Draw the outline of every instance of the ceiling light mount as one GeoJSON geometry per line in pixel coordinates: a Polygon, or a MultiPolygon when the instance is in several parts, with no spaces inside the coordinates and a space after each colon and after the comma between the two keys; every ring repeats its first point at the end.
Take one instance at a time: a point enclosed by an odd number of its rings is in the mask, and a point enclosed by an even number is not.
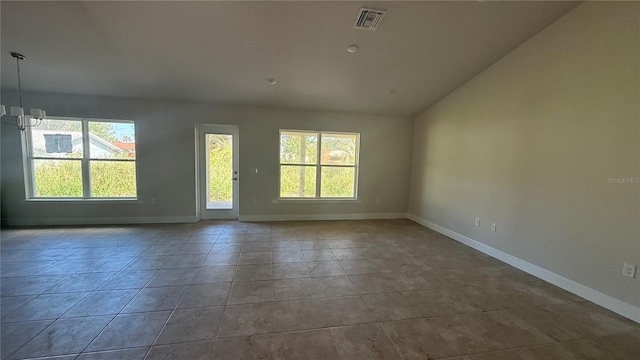
{"type": "MultiPolygon", "coordinates": [[[[16,63],[18,83],[19,106],[11,106],[9,115],[16,117],[16,122],[7,123],[18,127],[22,131],[26,130],[26,128],[40,125],[46,116],[46,112],[44,110],[37,108],[30,108],[30,115],[25,115],[23,105],[20,66],[20,61],[24,61],[26,57],[18,52],[10,52],[11,56],[16,59],[16,63]]],[[[0,116],[6,115],[6,110],[4,105],[0,105],[0,116]]]]}
{"type": "Polygon", "coordinates": [[[356,44],[352,44],[347,47],[347,51],[350,53],[354,53],[358,51],[359,50],[359,46],[356,44]]]}
{"type": "Polygon", "coordinates": [[[277,80],[273,78],[266,78],[265,80],[269,85],[273,85],[277,84],[277,80]]]}
{"type": "Polygon", "coordinates": [[[19,53],[15,52],[11,52],[11,56],[19,60],[24,60],[26,59],[25,56],[19,53]]]}

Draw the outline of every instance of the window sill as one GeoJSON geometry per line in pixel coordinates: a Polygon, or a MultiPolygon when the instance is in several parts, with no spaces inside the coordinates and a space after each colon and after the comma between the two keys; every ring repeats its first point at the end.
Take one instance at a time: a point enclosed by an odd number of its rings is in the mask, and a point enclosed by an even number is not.
{"type": "Polygon", "coordinates": [[[105,204],[107,203],[112,204],[125,203],[130,204],[134,203],[139,204],[144,202],[140,199],[136,198],[94,198],[90,199],[84,198],[32,198],[23,200],[26,203],[65,203],[88,204],[94,204],[98,203],[105,204]]]}
{"type": "Polygon", "coordinates": [[[361,201],[356,198],[275,198],[277,199],[272,199],[272,203],[360,203],[361,201]]]}

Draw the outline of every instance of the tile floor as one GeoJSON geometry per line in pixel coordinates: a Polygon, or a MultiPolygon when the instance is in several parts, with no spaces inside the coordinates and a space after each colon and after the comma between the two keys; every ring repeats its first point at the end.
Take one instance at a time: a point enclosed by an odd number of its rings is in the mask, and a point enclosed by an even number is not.
{"type": "Polygon", "coordinates": [[[595,359],[618,360],[638,359],[640,352],[640,326],[584,300],[407,220],[267,223],[203,222],[195,224],[7,230],[2,232],[1,263],[1,359],[173,359],[190,360],[213,359],[441,359],[470,360],[595,359]]]}

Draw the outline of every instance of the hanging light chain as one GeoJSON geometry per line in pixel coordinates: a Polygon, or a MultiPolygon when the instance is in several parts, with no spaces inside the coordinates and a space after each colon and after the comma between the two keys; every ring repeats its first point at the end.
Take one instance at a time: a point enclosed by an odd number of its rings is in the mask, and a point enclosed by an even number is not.
{"type": "Polygon", "coordinates": [[[21,79],[20,67],[19,63],[21,59],[19,58],[21,57],[16,56],[16,60],[17,72],[18,79],[19,99],[19,103],[21,108],[23,108],[22,96],[21,79]]]}

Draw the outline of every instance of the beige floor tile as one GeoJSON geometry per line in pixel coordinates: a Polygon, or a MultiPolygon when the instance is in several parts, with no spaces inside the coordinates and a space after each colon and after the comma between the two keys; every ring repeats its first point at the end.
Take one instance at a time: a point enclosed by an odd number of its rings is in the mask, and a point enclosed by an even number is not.
{"type": "Polygon", "coordinates": [[[239,259],[240,253],[238,252],[213,252],[208,254],[203,263],[202,266],[214,266],[233,265],[237,265],[239,259]]]}
{"type": "Polygon", "coordinates": [[[173,312],[157,339],[154,345],[186,342],[191,341],[210,340],[215,339],[218,330],[219,324],[224,308],[222,307],[209,307],[207,308],[181,309],[173,312]]]}
{"type": "Polygon", "coordinates": [[[379,266],[379,264],[370,259],[362,259],[358,260],[343,260],[339,262],[347,275],[358,275],[365,274],[382,273],[384,269],[379,266]]]}
{"type": "Polygon", "coordinates": [[[266,264],[272,264],[272,254],[269,250],[268,252],[242,252],[239,259],[238,265],[266,264]]]}
{"type": "Polygon", "coordinates": [[[273,303],[258,303],[256,304],[232,305],[226,306],[222,317],[218,336],[219,338],[251,335],[272,333],[274,330],[275,315],[273,303]]]}
{"type": "Polygon", "coordinates": [[[482,314],[463,314],[458,315],[430,318],[427,320],[437,333],[441,335],[447,342],[447,343],[460,350],[462,354],[470,354],[502,350],[511,348],[506,343],[503,337],[505,329],[501,329],[482,314]]]}
{"type": "Polygon", "coordinates": [[[211,360],[275,360],[274,349],[273,335],[256,335],[258,336],[240,337],[225,339],[218,339],[215,344],[212,355],[211,360]]]}
{"type": "Polygon", "coordinates": [[[192,342],[176,344],[162,345],[156,345],[152,346],[148,355],[144,358],[147,360],[181,360],[185,359],[194,360],[209,360],[214,343],[213,341],[204,341],[202,342],[192,342]]]}
{"type": "Polygon", "coordinates": [[[349,276],[352,283],[356,289],[360,294],[369,294],[389,292],[395,292],[397,291],[392,280],[385,274],[368,274],[364,275],[353,275],[349,276]]]}
{"type": "Polygon", "coordinates": [[[555,342],[554,339],[548,336],[535,325],[529,322],[510,311],[504,311],[486,312],[486,317],[481,314],[473,314],[472,316],[485,320],[487,324],[486,327],[493,330],[492,338],[495,336],[501,339],[506,348],[513,348],[536,345],[555,342]]]}
{"type": "Polygon", "coordinates": [[[510,283],[506,285],[511,287],[526,295],[528,295],[522,300],[532,305],[544,305],[563,304],[578,301],[584,300],[568,292],[543,281],[539,280],[521,283],[521,282],[510,283]]]}
{"type": "Polygon", "coordinates": [[[520,357],[516,359],[531,360],[556,359],[560,360],[583,359],[614,359],[614,356],[609,356],[599,349],[597,345],[592,340],[578,340],[542,346],[532,347],[515,351],[520,357]]]}
{"type": "Polygon", "coordinates": [[[259,242],[245,242],[242,248],[242,252],[271,252],[272,248],[272,242],[270,241],[263,241],[259,242]]]}
{"type": "Polygon", "coordinates": [[[295,262],[293,263],[285,263],[273,264],[272,270],[274,279],[304,278],[309,276],[309,271],[306,262],[295,262]]]}
{"type": "Polygon", "coordinates": [[[274,285],[273,281],[252,281],[248,282],[233,282],[231,288],[227,302],[228,305],[239,304],[268,302],[273,300],[274,291],[273,290],[274,285]]]}
{"type": "Polygon", "coordinates": [[[191,282],[191,284],[214,284],[228,282],[232,282],[236,268],[235,266],[211,266],[207,267],[199,267],[194,277],[191,282]]]}
{"type": "Polygon", "coordinates": [[[274,303],[275,321],[275,332],[303,330],[323,328],[329,326],[329,321],[324,315],[325,308],[321,302],[308,300],[299,300],[295,301],[286,301],[274,303]]]}
{"type": "MultiPolygon", "coordinates": [[[[329,247],[326,243],[325,240],[318,239],[314,239],[310,238],[309,240],[299,240],[299,245],[301,249],[306,250],[314,250],[329,249],[329,247]]],[[[311,237],[316,235],[311,234],[307,234],[305,235],[311,237]]]]}
{"type": "Polygon", "coordinates": [[[296,360],[300,359],[311,360],[339,360],[331,334],[327,328],[322,330],[316,330],[278,334],[274,334],[274,341],[275,355],[276,359],[289,360],[296,360]]]}
{"type": "MultiPolygon", "coordinates": [[[[471,355],[460,358],[457,360],[525,360],[525,358],[521,357],[518,352],[510,350],[506,351],[494,352],[488,353],[475,355],[471,355]]],[[[562,358],[551,357],[547,358],[539,358],[539,360],[552,360],[550,359],[558,360],[562,360],[562,358]]]]}
{"type": "Polygon", "coordinates": [[[509,311],[513,314],[535,326],[551,338],[557,341],[563,341],[579,339],[585,337],[589,334],[590,330],[586,328],[581,324],[574,321],[570,318],[561,313],[554,312],[550,309],[540,307],[530,306],[511,309],[509,311]]]}
{"type": "Polygon", "coordinates": [[[304,262],[305,260],[302,251],[298,250],[275,250],[273,253],[273,264],[280,263],[289,263],[304,262]]]}
{"type": "Polygon", "coordinates": [[[332,251],[328,249],[324,249],[326,250],[302,250],[304,257],[306,261],[315,261],[313,262],[322,261],[332,261],[337,260],[332,251]]]}
{"type": "Polygon", "coordinates": [[[337,349],[341,359],[358,359],[367,360],[372,359],[397,360],[401,359],[394,347],[378,324],[367,324],[341,327],[335,327],[330,329],[332,335],[337,349]]]}
{"type": "Polygon", "coordinates": [[[230,288],[231,283],[223,283],[219,284],[210,284],[192,285],[187,287],[177,307],[179,309],[189,308],[206,307],[225,305],[226,303],[230,288]]]}
{"type": "MultiPolygon", "coordinates": [[[[77,360],[113,360],[117,359],[138,360],[143,360],[149,348],[147,347],[143,347],[139,348],[127,349],[122,349],[99,352],[94,352],[84,353],[75,359],[77,360]]],[[[59,359],[55,358],[55,360],[67,360],[65,359],[59,359]]]]}
{"type": "Polygon", "coordinates": [[[362,295],[362,299],[369,308],[370,311],[378,321],[400,320],[402,319],[417,318],[421,317],[421,313],[418,308],[414,306],[409,302],[398,292],[394,292],[390,293],[385,293],[362,295]]]}
{"type": "Polygon", "coordinates": [[[321,297],[335,297],[353,295],[357,295],[357,291],[347,276],[331,276],[329,277],[317,277],[313,278],[313,282],[318,296],[321,297]]]}
{"type": "Polygon", "coordinates": [[[299,279],[292,279],[274,280],[274,300],[278,301],[287,300],[291,300],[308,299],[318,297],[312,278],[303,278],[299,279]]]}
{"type": "Polygon", "coordinates": [[[435,289],[414,291],[402,292],[402,294],[408,302],[414,306],[420,312],[422,316],[427,317],[468,313],[477,312],[482,312],[481,308],[472,304],[465,298],[459,298],[455,292],[455,288],[433,288],[435,289]]]}
{"type": "Polygon", "coordinates": [[[405,360],[427,360],[453,356],[464,354],[465,350],[460,347],[458,343],[450,343],[443,337],[424,319],[411,319],[386,322],[380,323],[383,329],[405,360]]]}
{"type": "Polygon", "coordinates": [[[317,277],[338,276],[342,276],[346,275],[342,267],[338,261],[322,261],[318,262],[307,262],[307,266],[311,277],[317,277]]]}
{"type": "Polygon", "coordinates": [[[246,265],[238,266],[235,273],[233,280],[236,281],[250,281],[265,280],[269,280],[273,279],[273,269],[271,264],[261,264],[257,265],[246,265]]]}
{"type": "Polygon", "coordinates": [[[285,240],[281,241],[274,241],[272,245],[272,251],[276,252],[287,251],[297,251],[301,250],[299,243],[297,240],[285,240]]]}
{"type": "Polygon", "coordinates": [[[309,300],[319,305],[322,311],[322,315],[327,323],[328,326],[336,326],[369,323],[374,322],[375,318],[361,298],[357,296],[351,296],[347,297],[329,298],[323,299],[309,300]]]}
{"type": "Polygon", "coordinates": [[[557,314],[561,314],[563,319],[572,323],[577,324],[585,329],[587,335],[597,337],[626,332],[638,331],[638,326],[630,320],[623,317],[587,301],[556,305],[546,307],[557,314]]]}
{"type": "Polygon", "coordinates": [[[640,330],[636,329],[632,331],[593,339],[592,340],[600,350],[604,353],[608,360],[617,360],[632,359],[640,353],[640,330]]]}

